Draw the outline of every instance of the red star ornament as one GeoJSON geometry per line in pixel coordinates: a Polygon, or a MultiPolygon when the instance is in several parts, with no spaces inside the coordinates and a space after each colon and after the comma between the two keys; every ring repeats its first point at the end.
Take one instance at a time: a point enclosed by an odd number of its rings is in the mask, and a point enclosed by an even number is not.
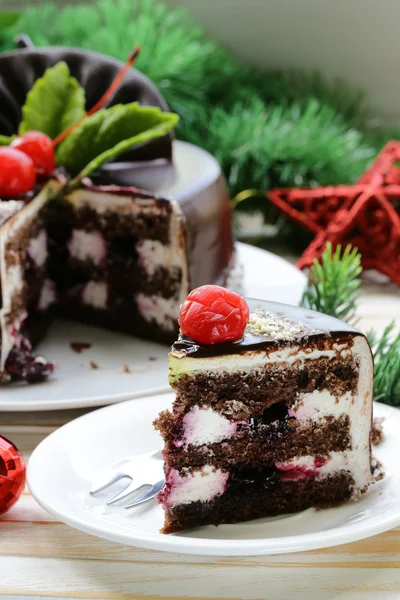
{"type": "Polygon", "coordinates": [[[332,243],[334,249],[339,243],[344,247],[349,244],[358,248],[362,257],[362,265],[364,269],[377,269],[400,285],[400,142],[391,141],[382,150],[369,170],[363,174],[355,185],[328,186],[311,189],[290,188],[286,189],[275,189],[269,192],[267,196],[271,203],[292,220],[303,226],[316,235],[297,263],[298,268],[310,266],[315,259],[319,260],[328,241],[332,243]]]}

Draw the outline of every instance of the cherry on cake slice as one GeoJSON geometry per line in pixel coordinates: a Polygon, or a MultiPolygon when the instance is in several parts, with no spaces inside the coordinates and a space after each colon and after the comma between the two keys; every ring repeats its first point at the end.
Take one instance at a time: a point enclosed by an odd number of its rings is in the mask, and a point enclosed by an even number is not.
{"type": "Polygon", "coordinates": [[[190,293],[181,310],[180,325],[181,333],[169,356],[169,382],[177,394],[172,409],[161,413],[155,424],[165,442],[164,451],[166,485],[158,497],[165,511],[164,534],[201,525],[230,523],[303,510],[310,507],[332,507],[348,500],[357,500],[379,476],[377,463],[372,459],[370,442],[372,411],[373,363],[370,348],[364,335],[342,321],[310,310],[268,302],[250,301],[250,311],[244,298],[217,286],[204,286],[190,293]]]}

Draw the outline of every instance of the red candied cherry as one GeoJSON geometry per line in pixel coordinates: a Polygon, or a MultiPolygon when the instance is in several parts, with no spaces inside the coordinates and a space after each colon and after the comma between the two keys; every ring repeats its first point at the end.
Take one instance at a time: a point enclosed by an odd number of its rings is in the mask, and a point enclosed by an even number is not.
{"type": "Polygon", "coordinates": [[[17,197],[29,191],[34,187],[36,180],[36,172],[34,164],[31,158],[22,152],[14,148],[8,147],[0,147],[0,197],[17,197]]]}
{"type": "Polygon", "coordinates": [[[182,305],[180,311],[179,324],[183,334],[203,344],[214,344],[238,340],[242,338],[249,319],[249,308],[244,298],[237,294],[220,286],[212,285],[205,285],[193,290],[182,305]]]}
{"type": "Polygon", "coordinates": [[[53,143],[50,137],[39,131],[29,131],[24,134],[14,139],[10,146],[15,148],[28,155],[32,160],[39,173],[45,175],[49,175],[53,170],[55,166],[55,155],[53,143]]]}

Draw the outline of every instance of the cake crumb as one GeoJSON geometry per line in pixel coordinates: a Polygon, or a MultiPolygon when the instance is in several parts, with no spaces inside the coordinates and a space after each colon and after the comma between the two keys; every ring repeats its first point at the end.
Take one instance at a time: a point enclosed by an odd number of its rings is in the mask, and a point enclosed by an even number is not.
{"type": "Polygon", "coordinates": [[[90,361],[90,367],[93,369],[97,369],[99,368],[98,364],[94,361],[90,361]]]}
{"type": "Polygon", "coordinates": [[[153,356],[149,356],[148,359],[150,361],[156,361],[157,359],[157,358],[153,356]]]}
{"type": "Polygon", "coordinates": [[[383,425],[382,424],[384,420],[384,417],[375,417],[374,419],[373,417],[373,422],[371,432],[371,442],[373,445],[377,445],[381,443],[384,437],[383,429],[383,425]]]}
{"type": "Polygon", "coordinates": [[[123,367],[123,372],[126,373],[131,373],[131,371],[128,365],[126,364],[124,364],[123,367]]]}
{"type": "Polygon", "coordinates": [[[84,350],[91,348],[92,344],[91,343],[81,342],[70,342],[70,346],[71,348],[74,352],[79,354],[84,350]]]}

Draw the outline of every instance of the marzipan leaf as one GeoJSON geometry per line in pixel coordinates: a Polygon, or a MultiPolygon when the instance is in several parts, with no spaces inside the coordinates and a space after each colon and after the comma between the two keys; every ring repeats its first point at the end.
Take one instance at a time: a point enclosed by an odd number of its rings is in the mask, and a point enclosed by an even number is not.
{"type": "Polygon", "coordinates": [[[14,136],[10,136],[10,137],[2,135],[0,135],[0,146],[5,146],[9,145],[12,141],[14,136]]]}
{"type": "Polygon", "coordinates": [[[22,109],[23,118],[19,128],[19,135],[31,130],[38,130],[44,132],[53,139],[59,134],[81,118],[85,113],[85,95],[84,90],[77,80],[70,76],[70,72],[66,63],[61,61],[53,67],[47,69],[42,77],[36,80],[33,86],[27,95],[26,102],[22,109]]]}
{"type": "Polygon", "coordinates": [[[117,105],[107,109],[103,109],[88,118],[61,143],[57,152],[57,163],[63,166],[73,175],[87,176],[101,166],[134,146],[164,135],[174,128],[179,118],[176,114],[163,112],[159,108],[149,107],[141,107],[137,102],[125,105],[117,105]]]}

